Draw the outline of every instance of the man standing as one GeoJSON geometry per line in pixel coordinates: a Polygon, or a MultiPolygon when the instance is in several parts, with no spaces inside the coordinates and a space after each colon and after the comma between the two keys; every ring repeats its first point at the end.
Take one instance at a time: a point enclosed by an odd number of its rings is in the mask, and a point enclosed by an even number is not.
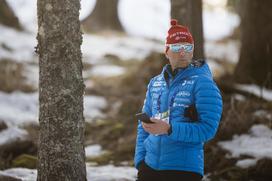
{"type": "Polygon", "coordinates": [[[145,123],[140,120],[138,122],[138,128],[134,161],[135,166],[138,170],[138,181],[158,181],[162,180],[173,181],[200,181],[204,174],[204,143],[212,139],[216,134],[219,124],[222,112],[222,98],[220,92],[213,79],[212,74],[207,63],[203,60],[192,60],[194,48],[193,38],[187,27],[178,25],[177,20],[173,19],[166,39],[165,55],[169,60],[170,64],[165,65],[161,73],[150,80],[147,90],[146,97],[142,111],[148,115],[153,123],[145,123]]]}

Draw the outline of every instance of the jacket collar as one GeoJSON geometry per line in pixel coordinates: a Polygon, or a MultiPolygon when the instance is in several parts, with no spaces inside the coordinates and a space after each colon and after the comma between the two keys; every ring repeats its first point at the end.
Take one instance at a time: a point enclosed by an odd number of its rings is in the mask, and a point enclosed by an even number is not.
{"type": "Polygon", "coordinates": [[[170,64],[166,64],[163,68],[161,73],[164,78],[166,82],[169,82],[169,78],[170,79],[176,78],[174,79],[176,83],[177,78],[178,80],[195,75],[204,75],[208,77],[212,78],[212,74],[208,65],[205,60],[192,60],[192,62],[187,66],[189,67],[183,68],[175,69],[174,75],[173,77],[173,72],[170,64]]]}

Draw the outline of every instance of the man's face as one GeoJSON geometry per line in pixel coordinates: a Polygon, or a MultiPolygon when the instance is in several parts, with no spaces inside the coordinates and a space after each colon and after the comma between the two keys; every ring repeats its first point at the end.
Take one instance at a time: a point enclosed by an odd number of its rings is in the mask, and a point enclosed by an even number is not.
{"type": "Polygon", "coordinates": [[[192,57],[193,57],[194,45],[189,43],[179,43],[175,44],[167,45],[169,48],[167,52],[166,51],[166,56],[167,56],[170,62],[170,64],[183,64],[187,62],[188,64],[192,57]]]}

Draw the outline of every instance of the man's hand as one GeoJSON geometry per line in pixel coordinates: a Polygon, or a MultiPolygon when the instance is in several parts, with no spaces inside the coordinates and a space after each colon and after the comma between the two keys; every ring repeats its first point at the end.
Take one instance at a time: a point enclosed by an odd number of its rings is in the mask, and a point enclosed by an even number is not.
{"type": "Polygon", "coordinates": [[[153,118],[150,118],[151,121],[156,123],[150,124],[142,122],[142,125],[145,131],[151,134],[167,134],[170,127],[171,126],[167,123],[161,120],[153,118]]]}

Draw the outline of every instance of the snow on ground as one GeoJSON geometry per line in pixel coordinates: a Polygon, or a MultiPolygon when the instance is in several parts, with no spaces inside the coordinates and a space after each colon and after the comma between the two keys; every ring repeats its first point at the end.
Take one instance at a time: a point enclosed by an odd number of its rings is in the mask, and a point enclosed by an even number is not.
{"type": "Polygon", "coordinates": [[[265,110],[256,110],[253,114],[253,116],[261,118],[265,118],[271,121],[272,124],[272,112],[271,111],[269,112],[265,110]]]}
{"type": "Polygon", "coordinates": [[[8,126],[8,127],[26,124],[29,123],[36,123],[38,120],[38,93],[25,93],[17,91],[14,91],[16,92],[10,93],[0,92],[0,119],[4,121],[8,126]]]}
{"type": "Polygon", "coordinates": [[[272,101],[272,90],[271,90],[264,88],[261,87],[257,85],[251,84],[236,84],[236,88],[247,92],[250,93],[251,93],[268,101],[272,101]]]}
{"type": "MultiPolygon", "coordinates": [[[[169,27],[170,11],[170,0],[120,0],[118,4],[120,21],[130,36],[102,36],[84,34],[82,48],[83,56],[83,60],[93,65],[91,69],[83,73],[86,75],[100,75],[107,76],[118,75],[124,72],[124,68],[105,64],[107,63],[105,55],[114,55],[123,60],[140,60],[145,58],[152,51],[163,52],[164,48],[164,40],[169,27]],[[159,40],[157,42],[145,39],[148,38],[159,40]],[[141,9],[141,16],[139,16],[139,9],[141,9]]],[[[37,56],[34,53],[34,48],[37,44],[36,39],[37,26],[36,9],[36,0],[6,0],[15,12],[26,31],[20,32],[0,25],[0,59],[7,58],[20,62],[29,63],[37,60],[37,56]]],[[[219,1],[215,0],[204,0],[203,20],[205,43],[205,51],[208,59],[223,59],[235,63],[237,63],[240,45],[234,41],[229,41],[226,43],[215,42],[228,36],[240,22],[238,16],[224,9],[226,4],[226,0],[219,1]],[[205,4],[212,5],[216,4],[216,8],[206,8],[205,4]]],[[[25,131],[16,127],[29,122],[37,123],[38,117],[38,93],[30,93],[14,92],[10,94],[0,92],[0,119],[5,121],[9,127],[0,133],[0,138],[7,138],[0,140],[0,143],[18,137],[24,138],[25,131]]],[[[115,167],[111,165],[98,167],[94,167],[87,165],[88,176],[88,180],[102,181],[113,180],[135,180],[137,171],[132,167],[115,167]]],[[[106,100],[102,97],[92,96],[84,96],[84,113],[85,117],[103,117],[101,110],[106,108],[107,104],[106,100]]],[[[0,174],[8,174],[17,176],[22,179],[28,181],[36,180],[37,171],[28,169],[18,168],[0,171],[0,174]]],[[[96,0],[81,0],[81,4],[80,19],[82,20],[90,14],[94,7],[96,0]]],[[[38,77],[38,69],[37,65],[28,66],[24,73],[28,80],[33,85],[37,85],[38,77]]],[[[86,155],[99,155],[102,151],[100,145],[91,145],[86,148],[86,155]]],[[[253,164],[254,160],[242,160],[236,164],[243,165],[253,164]]],[[[246,135],[248,140],[253,141],[259,138],[255,135],[246,135]]],[[[211,62],[211,67],[220,69],[218,64],[211,62]]],[[[87,80],[86,83],[89,87],[93,86],[92,80],[87,80]]],[[[256,145],[254,151],[258,150],[256,145]]],[[[262,137],[259,139],[266,139],[262,137]]]]}
{"type": "MultiPolygon", "coordinates": [[[[131,167],[116,167],[112,165],[93,167],[95,166],[89,166],[87,163],[86,167],[87,171],[87,180],[90,181],[133,181],[136,179],[137,171],[135,168],[131,167]]],[[[37,174],[37,170],[32,169],[20,168],[13,168],[2,171],[0,171],[0,175],[6,175],[18,178],[20,178],[24,181],[36,181],[37,174]]]]}
{"type": "Polygon", "coordinates": [[[85,153],[86,157],[95,157],[100,155],[104,153],[102,150],[102,149],[101,145],[96,144],[94,145],[90,145],[86,147],[85,148],[85,153]]]}
{"type": "MultiPolygon", "coordinates": [[[[4,121],[9,127],[14,126],[20,126],[29,123],[37,123],[38,119],[38,93],[26,93],[15,91],[16,92],[8,93],[0,92],[0,119],[4,121]]],[[[102,117],[104,116],[101,110],[107,107],[107,102],[104,97],[96,96],[84,95],[84,116],[87,118],[92,119],[96,117],[102,117]]]]}
{"type": "Polygon", "coordinates": [[[249,134],[235,135],[234,135],[232,140],[228,141],[222,141],[218,142],[218,145],[227,150],[231,152],[231,157],[238,157],[241,155],[246,155],[254,157],[251,159],[239,160],[239,162],[237,162],[237,166],[240,166],[244,168],[253,165],[259,159],[267,157],[271,159],[272,159],[272,130],[267,127],[267,126],[259,124],[260,125],[255,125],[250,128],[249,134]]]}
{"type": "Polygon", "coordinates": [[[206,41],[205,46],[205,55],[208,55],[205,57],[212,59],[217,59],[223,61],[227,61],[231,63],[237,63],[239,59],[240,45],[240,41],[230,40],[229,41],[222,43],[215,42],[211,41],[206,41]]]}
{"type": "Polygon", "coordinates": [[[87,177],[89,181],[132,181],[136,180],[137,170],[133,167],[116,167],[112,165],[108,165],[104,166],[94,167],[88,166],[87,169],[87,177]]]}
{"type": "MultiPolygon", "coordinates": [[[[136,36],[152,38],[164,40],[169,27],[170,13],[170,0],[120,0],[118,4],[118,15],[122,24],[127,32],[131,35],[136,36]],[[139,9],[141,9],[141,16],[139,16],[139,9]]],[[[203,18],[204,30],[205,38],[211,40],[217,40],[231,33],[235,27],[239,25],[240,21],[238,16],[233,13],[226,11],[225,8],[227,1],[225,0],[218,1],[214,0],[205,0],[203,5],[204,9],[203,18]],[[206,8],[207,6],[212,7],[214,8],[206,8]]],[[[7,0],[7,1],[18,17],[23,26],[29,31],[33,32],[37,32],[37,17],[36,19],[37,10],[36,6],[37,0],[7,0]]],[[[80,20],[82,20],[90,14],[94,8],[96,0],[81,0],[80,20]]]]}
{"type": "Polygon", "coordinates": [[[17,17],[18,17],[19,21],[27,31],[34,32],[38,31],[37,30],[37,19],[36,17],[37,13],[37,9],[36,4],[37,6],[37,0],[26,0],[28,1],[22,0],[7,0],[7,2],[17,17]]]}
{"type": "Polygon", "coordinates": [[[0,25],[0,34],[1,32],[0,40],[0,60],[4,58],[5,58],[20,62],[32,62],[34,58],[34,48],[36,45],[36,40],[34,34],[31,33],[21,32],[18,31],[8,27],[0,25]],[[7,47],[8,48],[3,48],[1,45],[3,45],[7,47]]]}
{"type": "Polygon", "coordinates": [[[0,134],[0,146],[3,145],[4,145],[11,142],[17,141],[21,140],[20,141],[26,140],[28,135],[27,131],[24,130],[19,128],[13,127],[11,127],[1,131],[0,134]]]}
{"type": "Polygon", "coordinates": [[[115,65],[109,65],[105,64],[103,65],[99,65],[95,66],[91,69],[87,71],[83,72],[83,77],[92,77],[92,76],[107,77],[116,76],[124,74],[126,71],[126,69],[124,67],[115,65]]]}
{"type": "Polygon", "coordinates": [[[104,118],[105,116],[102,112],[101,110],[106,108],[108,106],[107,102],[105,98],[100,96],[92,96],[88,95],[87,97],[85,94],[84,99],[84,115],[86,119],[87,117],[86,121],[90,120],[88,119],[100,118],[104,118]]]}
{"type": "Polygon", "coordinates": [[[211,7],[216,8],[214,7],[219,8],[220,8],[220,9],[225,7],[227,5],[227,1],[229,0],[218,0],[220,1],[216,0],[203,0],[204,7],[211,7]]]}
{"type": "Polygon", "coordinates": [[[132,59],[135,60],[140,60],[144,58],[149,55],[150,52],[153,51],[162,52],[164,48],[164,47],[163,43],[157,43],[154,41],[143,39],[145,38],[128,37],[122,36],[124,37],[112,36],[101,36],[84,34],[83,37],[83,41],[82,48],[83,56],[87,58],[89,57],[89,61],[87,62],[91,62],[100,63],[96,61],[100,61],[101,57],[102,57],[107,54],[115,55],[122,59],[123,60],[128,60],[132,59]]]}
{"type": "MultiPolygon", "coordinates": [[[[106,59],[104,56],[109,54],[114,55],[123,60],[141,60],[148,56],[151,51],[164,52],[164,40],[169,27],[170,11],[170,0],[141,0],[137,1],[129,0],[119,0],[118,7],[120,20],[128,34],[132,36],[119,36],[115,35],[111,36],[92,35],[84,34],[82,48],[83,56],[83,60],[94,65],[103,63],[106,59]],[[157,42],[145,39],[146,38],[157,39],[157,42]],[[141,9],[141,16],[138,16],[138,9],[141,9]]],[[[235,27],[239,25],[240,21],[238,15],[226,10],[226,0],[218,2],[213,0],[205,0],[203,14],[204,36],[206,40],[205,45],[205,52],[208,59],[214,60],[218,59],[225,60],[235,63],[238,61],[239,51],[239,44],[234,41],[230,41],[223,43],[216,42],[232,33],[235,27]]],[[[0,58],[9,58],[18,61],[36,61],[37,57],[34,53],[34,48],[37,44],[36,39],[37,26],[36,9],[36,0],[27,0],[29,1],[20,0],[14,1],[12,0],[7,1],[17,15],[21,23],[29,32],[21,32],[0,26],[0,31],[3,36],[0,37],[0,44],[4,44],[12,50],[10,51],[0,46],[0,58]],[[9,41],[15,39],[17,41],[9,41]]],[[[91,72],[96,75],[101,73],[102,76],[113,76],[122,74],[122,67],[97,67],[93,66],[94,70],[87,71],[87,74],[91,72]],[[105,68],[107,68],[107,75],[105,75],[105,68]]],[[[80,19],[83,19],[89,15],[95,6],[95,0],[82,0],[81,4],[80,19]]],[[[31,79],[32,82],[36,83],[38,79],[31,79]]],[[[215,67],[219,68],[220,64],[215,67]]]]}
{"type": "Polygon", "coordinates": [[[22,181],[36,181],[37,175],[37,170],[24,168],[10,168],[12,169],[3,170],[5,171],[0,171],[0,175],[8,176],[13,177],[18,179],[22,179],[22,181]]]}
{"type": "MultiPolygon", "coordinates": [[[[140,0],[136,1],[130,0],[120,0],[118,4],[120,20],[128,34],[133,36],[144,37],[160,40],[163,43],[169,27],[170,11],[170,0],[140,0]],[[138,16],[138,9],[141,9],[141,16],[138,16]]],[[[147,53],[154,49],[161,51],[164,51],[160,46],[161,43],[148,42],[142,38],[137,39],[136,37],[123,40],[127,38],[110,37],[105,37],[104,40],[96,36],[83,35],[83,55],[96,58],[106,53],[110,53],[118,55],[123,59],[137,58],[141,58],[145,57],[147,53]]],[[[205,0],[204,5],[203,17],[204,35],[205,39],[214,41],[219,40],[232,33],[233,29],[238,26],[240,22],[239,17],[235,14],[226,10],[225,7],[226,3],[224,0],[220,3],[211,2],[211,0],[205,0]],[[205,4],[212,4],[212,3],[217,5],[213,8],[205,8],[205,4]]],[[[36,0],[31,0],[27,1],[21,0],[14,1],[12,0],[8,0],[8,2],[15,11],[23,25],[30,28],[32,33],[30,35],[31,45],[29,50],[32,54],[36,42],[35,38],[37,30],[32,27],[37,25],[36,16],[36,0]]],[[[95,4],[95,0],[81,0],[82,5],[81,14],[82,19],[90,14],[93,9],[95,4]]],[[[20,43],[20,37],[15,39],[19,41],[17,44],[24,45],[20,43]]],[[[206,50],[209,52],[215,52],[216,46],[214,46],[213,51],[206,50]]],[[[24,43],[27,41],[21,41],[24,43]]]]}
{"type": "Polygon", "coordinates": [[[243,168],[246,168],[256,165],[256,164],[258,160],[256,159],[245,159],[241,160],[238,160],[236,164],[236,166],[243,168]]]}

